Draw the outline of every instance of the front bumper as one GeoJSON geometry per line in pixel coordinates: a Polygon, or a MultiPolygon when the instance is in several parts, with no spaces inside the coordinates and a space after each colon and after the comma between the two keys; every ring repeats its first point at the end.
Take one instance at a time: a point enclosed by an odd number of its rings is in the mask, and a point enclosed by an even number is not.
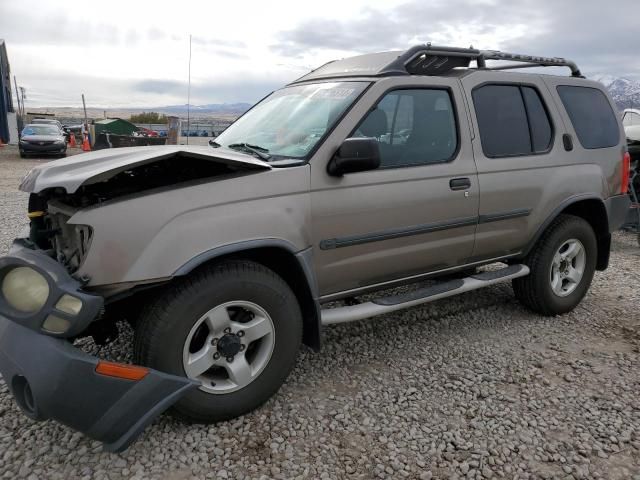
{"type": "Polygon", "coordinates": [[[67,148],[66,144],[56,144],[40,145],[37,143],[27,143],[21,142],[19,145],[19,149],[24,153],[52,154],[53,155],[65,153],[67,148]]]}
{"type": "Polygon", "coordinates": [[[104,443],[105,450],[117,452],[126,449],[153,419],[169,407],[188,391],[198,387],[198,382],[152,370],[141,380],[127,380],[96,373],[98,359],[79,350],[66,341],[37,333],[0,316],[0,372],[21,409],[34,420],[53,419],[104,443]]]}
{"type": "Polygon", "coordinates": [[[50,313],[60,314],[55,308],[56,301],[67,292],[83,300],[83,307],[78,316],[70,317],[71,327],[61,336],[70,337],[83,331],[100,313],[103,302],[101,297],[83,293],[80,282],[71,277],[62,266],[40,251],[27,248],[18,240],[7,257],[0,258],[0,279],[13,267],[28,266],[40,272],[49,282],[51,294],[45,306],[37,314],[27,315],[14,311],[0,298],[0,373],[23,411],[34,420],[53,419],[104,443],[108,451],[120,451],[125,449],[153,419],[189,391],[199,386],[198,382],[149,369],[144,377],[136,381],[102,374],[95,371],[100,360],[72,346],[69,340],[42,332],[42,321],[50,313]]]}

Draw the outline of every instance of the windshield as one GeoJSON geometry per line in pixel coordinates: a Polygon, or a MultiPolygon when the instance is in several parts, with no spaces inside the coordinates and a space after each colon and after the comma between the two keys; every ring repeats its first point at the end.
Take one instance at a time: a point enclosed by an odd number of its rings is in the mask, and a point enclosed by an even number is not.
{"type": "Polygon", "coordinates": [[[40,124],[38,125],[29,125],[24,128],[22,134],[23,136],[30,135],[48,135],[59,136],[60,134],[59,129],[52,125],[40,124]]]}
{"type": "Polygon", "coordinates": [[[333,82],[286,87],[271,94],[240,118],[214,140],[217,145],[253,153],[260,152],[272,157],[302,158],[307,155],[367,86],[369,82],[333,82]]]}

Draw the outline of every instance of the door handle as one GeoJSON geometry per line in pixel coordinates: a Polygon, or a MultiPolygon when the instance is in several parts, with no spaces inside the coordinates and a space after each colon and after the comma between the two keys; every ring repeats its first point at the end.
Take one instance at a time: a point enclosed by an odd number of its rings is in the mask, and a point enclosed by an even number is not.
{"type": "Polygon", "coordinates": [[[471,187],[471,183],[470,179],[466,177],[461,177],[463,178],[457,178],[451,179],[449,183],[451,190],[465,190],[471,187]]]}
{"type": "Polygon", "coordinates": [[[573,149],[573,143],[572,136],[566,133],[562,136],[564,148],[567,151],[572,151],[573,149]]]}

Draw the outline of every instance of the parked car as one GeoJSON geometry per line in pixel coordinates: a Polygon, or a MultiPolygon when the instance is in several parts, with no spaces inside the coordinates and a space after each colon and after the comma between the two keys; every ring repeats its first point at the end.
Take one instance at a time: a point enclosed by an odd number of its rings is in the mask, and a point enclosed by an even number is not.
{"type": "Polygon", "coordinates": [[[142,127],[138,127],[138,132],[135,132],[139,135],[150,137],[157,137],[159,136],[157,131],[150,129],[142,127]]]}
{"type": "Polygon", "coordinates": [[[277,392],[294,364],[301,342],[319,351],[322,326],[365,319],[510,280],[519,302],[539,315],[554,316],[574,310],[589,289],[595,271],[607,269],[612,233],[622,223],[629,205],[627,190],[629,163],[621,122],[603,85],[585,79],[572,61],[422,44],[405,51],[371,54],[328,63],[266,97],[206,146],[145,147],[100,151],[35,167],[23,180],[20,189],[29,193],[30,234],[16,241],[8,255],[0,259],[0,371],[20,407],[33,419],[52,418],[105,443],[108,450],[123,450],[157,414],[169,407],[182,418],[205,423],[235,418],[259,406],[277,392]],[[99,345],[118,337],[116,321],[125,318],[135,327],[132,364],[106,362],[72,347],[71,340],[90,335],[99,345]],[[516,61],[515,67],[565,66],[572,76],[529,74],[500,71],[502,60],[516,61]],[[389,291],[390,287],[415,283],[411,290],[389,291]]]}
{"type": "Polygon", "coordinates": [[[65,138],[68,143],[69,140],[69,131],[64,128],[60,121],[54,119],[46,118],[34,118],[30,124],[40,124],[53,125],[57,127],[65,138]]]}
{"type": "Polygon", "coordinates": [[[41,155],[50,155],[65,156],[67,147],[66,140],[64,134],[56,125],[42,123],[40,124],[29,124],[24,127],[21,133],[19,141],[19,151],[20,157],[24,158],[28,155],[34,154],[41,155]]]}
{"type": "Polygon", "coordinates": [[[44,124],[53,125],[57,126],[60,130],[63,130],[63,127],[60,121],[54,119],[46,118],[34,118],[31,122],[31,124],[44,124]]]}

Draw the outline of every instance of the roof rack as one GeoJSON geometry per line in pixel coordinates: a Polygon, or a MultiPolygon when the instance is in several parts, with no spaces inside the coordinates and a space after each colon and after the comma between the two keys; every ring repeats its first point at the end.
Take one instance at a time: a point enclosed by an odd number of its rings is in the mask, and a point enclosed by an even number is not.
{"type": "Polygon", "coordinates": [[[386,74],[405,74],[440,75],[447,72],[456,67],[469,67],[470,61],[475,61],[478,69],[493,70],[503,70],[523,68],[557,66],[570,68],[572,77],[584,78],[576,64],[572,61],[563,58],[553,57],[544,57],[510,53],[490,50],[480,50],[472,48],[464,48],[435,46],[428,44],[415,46],[402,53],[398,58],[384,67],[380,72],[386,74]],[[486,60],[508,61],[515,62],[505,65],[487,67],[486,60]]]}

